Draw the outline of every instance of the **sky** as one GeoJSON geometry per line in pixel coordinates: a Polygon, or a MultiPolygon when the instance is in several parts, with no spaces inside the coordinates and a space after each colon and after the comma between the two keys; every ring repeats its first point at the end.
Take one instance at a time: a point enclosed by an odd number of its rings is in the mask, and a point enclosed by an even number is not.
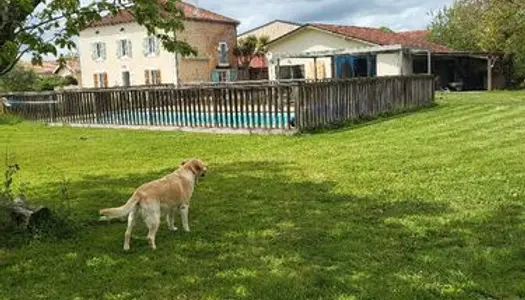
{"type": "MultiPolygon", "coordinates": [[[[446,5],[451,5],[454,0],[328,0],[198,0],[184,0],[198,6],[235,19],[241,22],[237,30],[239,34],[270,21],[277,19],[302,23],[328,23],[333,24],[377,27],[386,26],[396,31],[425,29],[431,19],[429,12],[442,8],[446,5]]],[[[93,0],[80,0],[83,4],[93,0]]],[[[30,59],[29,55],[23,58],[30,59]]]]}

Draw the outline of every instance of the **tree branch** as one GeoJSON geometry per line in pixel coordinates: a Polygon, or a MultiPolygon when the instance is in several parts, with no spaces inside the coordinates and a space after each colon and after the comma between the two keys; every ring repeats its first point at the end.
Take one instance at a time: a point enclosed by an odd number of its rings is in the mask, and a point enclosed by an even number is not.
{"type": "Polygon", "coordinates": [[[43,21],[37,24],[32,24],[34,25],[24,27],[14,33],[17,35],[21,32],[27,31],[28,30],[32,30],[44,25],[48,24],[52,22],[57,21],[66,17],[63,15],[53,18],[50,19],[46,21],[43,21]]]}
{"type": "Polygon", "coordinates": [[[15,58],[7,67],[2,70],[0,70],[0,76],[4,75],[11,71],[21,58],[21,57],[29,51],[30,51],[30,48],[28,47],[22,51],[19,51],[19,53],[15,58]]]}

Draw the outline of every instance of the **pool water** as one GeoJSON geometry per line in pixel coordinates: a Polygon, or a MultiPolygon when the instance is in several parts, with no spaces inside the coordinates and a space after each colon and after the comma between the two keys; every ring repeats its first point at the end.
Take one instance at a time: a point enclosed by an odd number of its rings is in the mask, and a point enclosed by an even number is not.
{"type": "Polygon", "coordinates": [[[241,113],[231,113],[227,112],[211,113],[201,113],[158,111],[136,110],[129,110],[127,111],[109,113],[102,116],[100,122],[106,124],[139,125],[197,126],[208,127],[216,126],[225,127],[236,127],[283,128],[288,127],[289,122],[294,128],[295,120],[295,115],[292,111],[289,118],[288,113],[279,112],[273,113],[251,113],[247,112],[241,113]]]}

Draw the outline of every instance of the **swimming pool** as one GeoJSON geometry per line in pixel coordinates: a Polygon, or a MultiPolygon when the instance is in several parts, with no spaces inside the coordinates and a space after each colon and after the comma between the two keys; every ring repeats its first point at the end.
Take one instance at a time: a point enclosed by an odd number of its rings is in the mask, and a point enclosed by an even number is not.
{"type": "Polygon", "coordinates": [[[155,110],[150,111],[137,109],[138,110],[128,110],[117,112],[111,112],[103,114],[98,120],[98,123],[107,124],[132,125],[152,125],[189,127],[221,127],[244,128],[282,128],[295,127],[295,112],[279,112],[241,112],[237,113],[233,112],[205,112],[201,113],[193,112],[182,112],[155,110]]]}

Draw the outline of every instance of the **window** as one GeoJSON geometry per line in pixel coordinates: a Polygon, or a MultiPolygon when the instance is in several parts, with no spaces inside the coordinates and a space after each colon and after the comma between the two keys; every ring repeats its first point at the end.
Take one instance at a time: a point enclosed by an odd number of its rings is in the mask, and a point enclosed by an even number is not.
{"type": "Polygon", "coordinates": [[[158,85],[162,83],[161,75],[161,71],[159,70],[146,70],[145,73],[145,84],[148,85],[158,85]]]}
{"type": "Polygon", "coordinates": [[[222,66],[228,66],[229,64],[229,51],[228,46],[226,42],[222,42],[220,43],[219,44],[218,50],[219,52],[219,65],[222,66]]]}
{"type": "Polygon", "coordinates": [[[95,88],[107,88],[108,86],[108,78],[107,73],[97,73],[93,75],[94,85],[95,88]]]}
{"type": "Polygon", "coordinates": [[[218,81],[221,82],[228,82],[229,80],[228,71],[224,70],[220,70],[219,72],[218,70],[218,81]]]}
{"type": "Polygon", "coordinates": [[[304,65],[291,65],[287,66],[280,66],[279,69],[279,79],[305,79],[304,65]]]}
{"type": "Polygon", "coordinates": [[[119,40],[117,43],[117,56],[120,58],[126,57],[127,58],[131,58],[132,56],[132,50],[131,41],[126,39],[122,39],[124,40],[119,40]]]}
{"type": "Polygon", "coordinates": [[[160,44],[157,38],[153,36],[149,37],[144,40],[144,55],[147,56],[154,56],[159,55],[160,48],[160,44]]]}
{"type": "Polygon", "coordinates": [[[212,82],[227,82],[236,81],[237,79],[237,71],[234,69],[216,69],[211,73],[212,77],[212,82]]]}
{"type": "Polygon", "coordinates": [[[130,76],[130,72],[129,71],[126,71],[122,72],[122,86],[129,87],[131,84],[130,76]]]}
{"type": "Polygon", "coordinates": [[[105,43],[99,42],[92,44],[92,56],[93,60],[105,60],[106,56],[106,47],[105,43]]]}

